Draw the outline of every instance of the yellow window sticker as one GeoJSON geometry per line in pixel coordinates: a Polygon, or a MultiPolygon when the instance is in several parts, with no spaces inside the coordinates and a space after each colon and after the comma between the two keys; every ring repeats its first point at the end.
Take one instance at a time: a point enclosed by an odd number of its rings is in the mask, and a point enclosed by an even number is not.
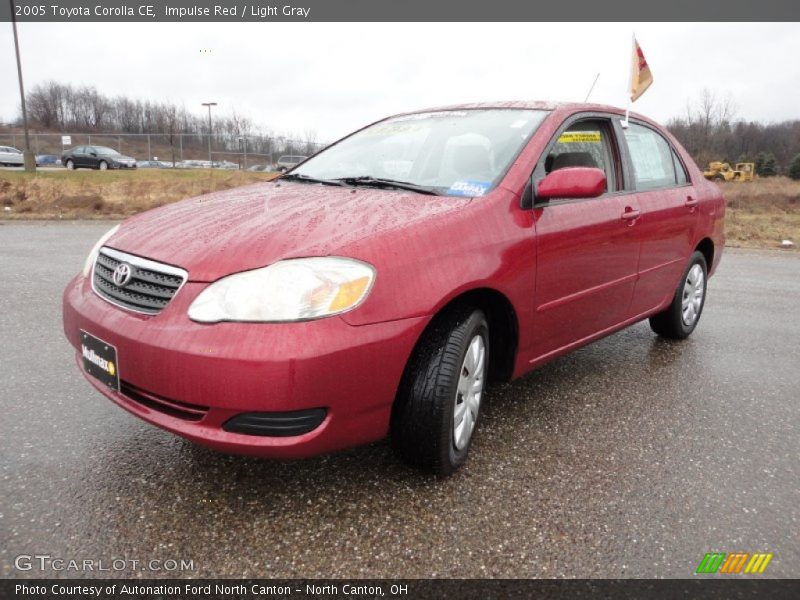
{"type": "Polygon", "coordinates": [[[601,133],[598,131],[574,131],[572,132],[566,132],[562,133],[558,140],[559,143],[597,143],[601,142],[601,133]]]}

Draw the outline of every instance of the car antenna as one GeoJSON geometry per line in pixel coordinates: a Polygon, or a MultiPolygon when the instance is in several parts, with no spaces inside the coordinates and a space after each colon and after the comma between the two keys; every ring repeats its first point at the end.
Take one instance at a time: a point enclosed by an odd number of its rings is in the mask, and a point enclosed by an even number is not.
{"type": "Polygon", "coordinates": [[[588,100],[599,78],[600,74],[600,72],[598,72],[588,92],[584,101],[584,103],[588,102],[588,100]]]}

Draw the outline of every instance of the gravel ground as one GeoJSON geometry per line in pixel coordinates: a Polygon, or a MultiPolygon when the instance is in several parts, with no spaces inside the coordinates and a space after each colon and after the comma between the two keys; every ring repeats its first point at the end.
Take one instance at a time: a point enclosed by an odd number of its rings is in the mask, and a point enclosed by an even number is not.
{"type": "MultiPolygon", "coordinates": [[[[486,412],[466,467],[445,482],[423,476],[396,461],[386,442],[304,462],[281,463],[215,454],[139,421],[94,392],[79,373],[61,330],[60,293],[107,224],[89,223],[0,224],[0,274],[4,299],[0,319],[0,407],[0,574],[5,577],[84,576],[79,573],[13,569],[16,555],[40,553],[66,559],[193,560],[196,577],[690,577],[706,551],[774,552],[766,576],[800,577],[800,350],[800,254],[727,250],[717,277],[711,280],[705,313],[693,337],[679,344],[659,340],[643,322],[488,393],[486,412]]],[[[130,567],[116,575],[159,576],[130,567]]]]}

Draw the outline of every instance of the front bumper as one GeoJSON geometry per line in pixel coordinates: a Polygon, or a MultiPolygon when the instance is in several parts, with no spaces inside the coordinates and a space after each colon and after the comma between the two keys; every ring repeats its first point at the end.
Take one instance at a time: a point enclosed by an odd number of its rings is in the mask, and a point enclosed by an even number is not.
{"type": "Polygon", "coordinates": [[[153,424],[201,444],[221,451],[277,458],[302,458],[375,441],[387,436],[391,408],[404,367],[428,319],[421,317],[354,327],[337,317],[298,323],[272,324],[225,323],[199,324],[187,318],[188,306],[207,284],[188,282],[160,314],[153,316],[139,315],[111,305],[93,293],[89,280],[79,275],[68,284],[63,297],[64,330],[67,338],[76,350],[76,358],[81,371],[80,338],[81,329],[117,347],[118,369],[123,385],[122,393],[111,390],[84,372],[88,380],[103,394],[133,414],[153,424]],[[299,411],[322,408],[327,412],[321,424],[311,431],[295,436],[260,436],[226,431],[222,425],[240,413],[273,413],[299,411]],[[180,415],[184,405],[190,412],[192,419],[180,415]]]}

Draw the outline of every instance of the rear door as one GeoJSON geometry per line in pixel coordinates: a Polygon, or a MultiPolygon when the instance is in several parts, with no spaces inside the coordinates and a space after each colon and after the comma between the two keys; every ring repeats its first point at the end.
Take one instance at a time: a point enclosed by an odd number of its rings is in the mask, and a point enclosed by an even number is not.
{"type": "Polygon", "coordinates": [[[658,307],[673,295],[693,248],[697,218],[697,197],[686,170],[678,154],[664,136],[654,128],[646,124],[632,121],[624,134],[633,171],[632,176],[641,213],[636,229],[641,241],[641,250],[638,270],[639,275],[630,312],[634,315],[642,314],[658,307]]]}
{"type": "Polygon", "coordinates": [[[571,166],[597,167],[605,171],[608,183],[606,192],[598,198],[541,201],[534,199],[534,220],[536,232],[537,262],[536,273],[533,362],[614,326],[625,319],[632,298],[638,263],[639,242],[632,226],[636,221],[635,198],[626,192],[622,166],[623,159],[610,117],[589,116],[572,118],[556,135],[534,171],[534,183],[540,181],[548,172],[571,166]]]}

